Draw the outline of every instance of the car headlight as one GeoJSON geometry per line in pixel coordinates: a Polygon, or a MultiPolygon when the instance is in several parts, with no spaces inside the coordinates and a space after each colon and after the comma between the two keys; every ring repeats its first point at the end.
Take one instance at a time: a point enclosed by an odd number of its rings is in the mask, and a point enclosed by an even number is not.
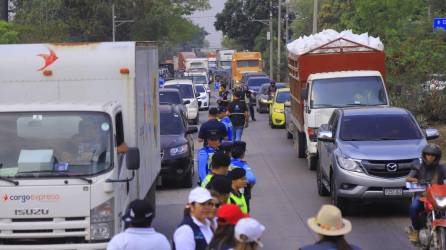
{"type": "Polygon", "coordinates": [[[441,208],[446,208],[446,197],[442,196],[444,197],[434,196],[435,201],[438,207],[441,208]]]}
{"type": "Polygon", "coordinates": [[[183,154],[187,152],[188,150],[188,146],[189,145],[185,144],[178,147],[172,148],[170,150],[170,154],[173,156],[183,154]]]}
{"type": "Polygon", "coordinates": [[[261,100],[261,102],[265,103],[269,101],[268,100],[262,97],[261,100]]]}
{"type": "Polygon", "coordinates": [[[275,113],[284,113],[284,109],[276,108],[274,110],[275,113]]]}
{"type": "Polygon", "coordinates": [[[90,212],[90,219],[91,223],[90,228],[90,236],[91,240],[107,240],[111,238],[114,234],[114,200],[113,198],[109,200],[94,208],[90,212]]]}
{"type": "Polygon", "coordinates": [[[340,167],[346,170],[350,171],[359,172],[363,172],[363,171],[358,160],[355,160],[342,155],[337,155],[336,158],[340,167]]]}

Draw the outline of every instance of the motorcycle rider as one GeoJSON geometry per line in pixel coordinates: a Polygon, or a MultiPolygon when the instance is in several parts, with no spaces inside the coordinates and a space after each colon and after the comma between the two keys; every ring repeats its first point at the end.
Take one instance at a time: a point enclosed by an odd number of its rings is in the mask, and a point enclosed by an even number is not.
{"type": "MultiPolygon", "coordinates": [[[[441,150],[439,146],[434,144],[428,144],[423,148],[422,153],[422,157],[420,161],[420,164],[416,166],[411,170],[406,178],[406,182],[417,183],[421,183],[444,184],[444,180],[446,177],[446,167],[440,163],[441,158],[442,154],[441,150]]],[[[418,215],[423,209],[423,204],[420,200],[422,194],[418,194],[413,197],[409,212],[412,224],[412,228],[409,229],[409,240],[413,243],[418,243],[418,238],[419,231],[424,225],[420,220],[418,215]]]]}
{"type": "Polygon", "coordinates": [[[271,80],[270,85],[268,88],[268,96],[274,96],[274,95],[277,90],[276,82],[273,80],[271,80]]]}

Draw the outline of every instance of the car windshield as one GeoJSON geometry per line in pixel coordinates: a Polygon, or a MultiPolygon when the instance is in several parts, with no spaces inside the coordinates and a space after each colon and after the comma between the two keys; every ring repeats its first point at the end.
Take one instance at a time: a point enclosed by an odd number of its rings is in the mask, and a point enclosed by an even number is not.
{"type": "Polygon", "coordinates": [[[278,92],[276,98],[276,103],[284,103],[288,101],[290,101],[290,92],[288,91],[280,91],[282,92],[278,92]]]}
{"type": "Polygon", "coordinates": [[[179,114],[173,113],[161,112],[160,115],[160,134],[163,135],[175,135],[180,134],[184,132],[184,126],[182,122],[181,117],[179,114]]]}
{"type": "Polygon", "coordinates": [[[270,79],[269,78],[259,77],[257,78],[249,78],[247,83],[249,87],[256,87],[261,86],[261,85],[266,83],[270,83],[270,79]]]}
{"type": "Polygon", "coordinates": [[[340,138],[345,141],[368,141],[391,140],[410,140],[421,139],[422,135],[414,119],[409,115],[395,115],[362,115],[348,116],[343,118],[340,129],[340,138]]]}
{"type": "Polygon", "coordinates": [[[238,61],[237,62],[237,67],[258,67],[259,65],[259,61],[257,60],[240,60],[238,61]]]}
{"type": "Polygon", "coordinates": [[[171,88],[178,89],[180,92],[183,99],[187,99],[194,98],[194,96],[192,86],[191,84],[176,84],[172,85],[165,85],[164,88],[171,88]]]}
{"type": "Polygon", "coordinates": [[[387,101],[383,83],[380,77],[352,77],[329,79],[313,80],[310,104],[311,108],[342,107],[348,106],[375,105],[386,105],[387,101]]]}
{"type": "Polygon", "coordinates": [[[196,91],[200,93],[205,93],[206,91],[206,90],[203,85],[195,85],[196,91]]]}
{"type": "Polygon", "coordinates": [[[159,94],[159,99],[160,103],[178,104],[182,104],[182,101],[178,92],[164,91],[160,91],[159,94]]]}
{"type": "Polygon", "coordinates": [[[110,168],[113,157],[112,131],[111,122],[108,116],[102,113],[94,112],[47,112],[27,113],[4,113],[0,115],[0,138],[3,143],[0,146],[0,177],[25,177],[80,176],[93,175],[110,168]]]}
{"type": "Polygon", "coordinates": [[[193,75],[186,78],[191,79],[193,83],[196,84],[208,84],[206,80],[206,76],[202,75],[193,75]]]}
{"type": "Polygon", "coordinates": [[[220,65],[222,66],[229,67],[231,66],[231,61],[220,61],[220,65]]]}

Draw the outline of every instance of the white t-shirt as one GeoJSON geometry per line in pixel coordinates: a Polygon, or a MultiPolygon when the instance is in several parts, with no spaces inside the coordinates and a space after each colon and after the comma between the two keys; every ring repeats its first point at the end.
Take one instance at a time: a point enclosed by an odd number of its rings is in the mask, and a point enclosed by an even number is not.
{"type": "Polygon", "coordinates": [[[160,233],[156,232],[153,228],[138,228],[130,227],[123,232],[119,234],[114,236],[107,246],[107,250],[171,250],[171,247],[166,237],[160,233]]]}
{"type": "MultiPolygon", "coordinates": [[[[195,243],[194,234],[192,228],[188,225],[183,225],[177,229],[174,234],[173,239],[175,243],[176,250],[195,250],[195,243]]],[[[203,223],[199,221],[195,218],[192,215],[192,219],[195,224],[200,228],[200,230],[205,238],[206,242],[209,244],[213,236],[213,233],[210,226],[210,222],[207,220],[203,223]]]]}

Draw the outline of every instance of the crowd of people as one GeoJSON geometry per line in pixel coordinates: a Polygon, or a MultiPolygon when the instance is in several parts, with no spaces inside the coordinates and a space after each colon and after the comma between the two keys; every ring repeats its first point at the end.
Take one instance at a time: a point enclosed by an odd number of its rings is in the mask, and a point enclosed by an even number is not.
{"type": "MultiPolygon", "coordinates": [[[[108,250],[141,249],[153,249],[162,250],[166,249],[187,250],[255,250],[263,247],[261,240],[266,227],[250,216],[252,209],[251,203],[253,190],[257,180],[252,167],[245,158],[247,143],[242,140],[243,130],[248,127],[249,113],[251,113],[251,120],[256,121],[250,107],[250,95],[240,91],[228,92],[224,84],[220,84],[219,105],[209,109],[208,120],[201,125],[198,136],[198,141],[203,144],[197,153],[198,171],[198,186],[190,191],[182,218],[172,237],[172,246],[165,236],[155,231],[151,226],[153,218],[153,208],[143,200],[136,200],[131,203],[122,218],[126,226],[126,230],[113,238],[108,245],[108,250]]],[[[356,246],[348,244],[343,235],[350,232],[352,227],[350,222],[342,217],[341,212],[337,207],[330,205],[324,205],[315,217],[307,220],[308,227],[320,236],[320,240],[312,245],[302,247],[303,250],[331,249],[350,250],[358,250],[356,246]]]]}

